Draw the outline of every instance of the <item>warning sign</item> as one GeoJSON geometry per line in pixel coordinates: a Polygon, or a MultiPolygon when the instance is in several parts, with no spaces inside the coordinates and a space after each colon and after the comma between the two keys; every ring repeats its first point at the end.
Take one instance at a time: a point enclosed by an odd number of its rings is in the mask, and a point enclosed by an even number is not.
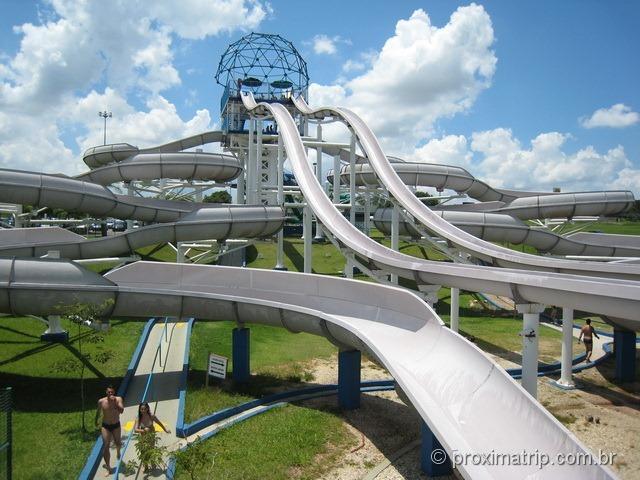
{"type": "Polygon", "coordinates": [[[228,358],[223,356],[212,353],[209,353],[207,376],[206,382],[208,385],[209,376],[212,376],[216,378],[225,379],[226,377],[228,358]]]}

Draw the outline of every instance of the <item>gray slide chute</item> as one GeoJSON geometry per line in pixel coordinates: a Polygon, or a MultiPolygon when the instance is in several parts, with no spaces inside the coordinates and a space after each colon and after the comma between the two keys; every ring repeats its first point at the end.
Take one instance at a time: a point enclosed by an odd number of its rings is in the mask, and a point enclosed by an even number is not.
{"type": "MultiPolygon", "coordinates": [[[[221,141],[223,136],[221,131],[210,131],[165,144],[164,145],[142,149],[126,143],[114,144],[91,147],[83,153],[83,161],[91,168],[97,168],[112,163],[117,163],[138,154],[151,154],[179,152],[191,148],[211,143],[216,143],[221,141]]],[[[197,153],[205,153],[203,152],[194,152],[197,153]]]]}
{"type": "MultiPolygon", "coordinates": [[[[453,190],[483,202],[478,204],[452,205],[437,208],[453,210],[481,210],[490,213],[505,213],[524,220],[542,218],[586,216],[617,215],[625,212],[633,206],[635,199],[631,191],[609,191],[562,193],[540,192],[523,192],[495,189],[474,177],[467,171],[459,167],[435,164],[407,162],[403,163],[392,163],[392,168],[405,184],[412,187],[430,187],[453,190]]],[[[375,171],[370,164],[360,163],[355,166],[355,177],[356,185],[367,186],[378,186],[379,182],[375,171]]],[[[350,165],[341,168],[341,183],[349,184],[350,165]]],[[[297,101],[299,108],[307,108],[304,103],[297,101]]]]}
{"type": "Polygon", "coordinates": [[[44,205],[53,208],[59,208],[72,212],[80,212],[99,217],[109,216],[122,219],[133,219],[150,222],[174,222],[199,208],[207,207],[211,208],[211,204],[202,204],[120,195],[115,194],[105,187],[94,183],[79,180],[64,176],[4,169],[0,169],[0,201],[17,204],[44,205]]]}
{"type": "Polygon", "coordinates": [[[279,207],[232,205],[225,205],[212,208],[197,209],[176,222],[161,223],[130,230],[116,235],[92,239],[88,239],[59,228],[25,229],[16,229],[0,233],[0,255],[5,256],[34,257],[42,256],[53,250],[58,251],[63,259],[81,259],[117,256],[129,253],[146,246],[168,242],[172,243],[207,239],[223,240],[229,238],[256,238],[273,235],[283,227],[285,216],[284,211],[279,207]]]}
{"type": "Polygon", "coordinates": [[[117,163],[111,163],[94,169],[73,178],[106,186],[118,182],[127,182],[135,180],[151,180],[167,178],[191,180],[213,180],[217,182],[227,182],[236,178],[243,170],[241,160],[231,155],[212,153],[190,152],[176,152],[174,153],[152,153],[136,154],[117,163]]]}
{"type": "MultiPolygon", "coordinates": [[[[558,255],[572,255],[617,257],[640,257],[640,247],[618,246],[603,242],[589,242],[590,236],[585,240],[575,236],[564,237],[542,228],[534,228],[508,215],[491,213],[456,211],[452,210],[442,211],[436,210],[435,213],[453,225],[478,238],[491,242],[508,242],[514,244],[525,244],[535,247],[538,251],[558,255]]],[[[387,235],[391,233],[391,226],[392,208],[379,208],[374,212],[373,221],[376,228],[387,235]]],[[[402,219],[399,223],[399,234],[416,238],[421,237],[421,233],[410,223],[402,219]]]]}
{"type": "MultiPolygon", "coordinates": [[[[544,271],[532,271],[428,261],[409,256],[381,245],[358,230],[337,210],[318,182],[307,160],[305,149],[293,120],[286,108],[278,104],[256,103],[251,93],[243,93],[242,99],[246,108],[255,116],[272,116],[278,124],[288,159],[305,198],[324,227],[330,231],[340,243],[358,255],[367,259],[368,266],[414,280],[419,284],[432,284],[457,287],[469,291],[490,293],[518,299],[519,303],[539,303],[545,305],[559,305],[596,313],[607,314],[616,319],[620,326],[634,330],[640,329],[640,323],[637,319],[637,309],[640,297],[640,282],[630,280],[585,276],[585,269],[575,270],[582,275],[571,275],[571,265],[593,265],[586,262],[564,262],[563,269],[568,273],[556,273],[544,271]]],[[[634,279],[636,270],[624,265],[614,265],[619,272],[624,272],[634,279]]]]}
{"type": "MultiPolygon", "coordinates": [[[[302,113],[317,112],[324,112],[342,120],[353,130],[361,146],[380,181],[392,196],[421,224],[439,236],[448,240],[462,250],[486,262],[500,266],[614,278],[640,279],[640,267],[631,265],[614,265],[591,262],[564,260],[537,256],[518,252],[489,243],[463,231],[446,221],[422,203],[396,173],[384,154],[374,134],[360,117],[350,110],[340,107],[322,107],[313,111],[301,98],[295,98],[295,104],[302,113]]],[[[541,302],[553,305],[563,305],[563,302],[541,302]]]]}
{"type": "Polygon", "coordinates": [[[415,295],[403,289],[323,276],[272,271],[196,265],[139,262],[118,269],[102,277],[66,261],[0,259],[0,312],[16,315],[47,315],[59,313],[62,306],[80,301],[97,304],[113,300],[105,314],[116,316],[168,316],[259,323],[323,336],[343,348],[355,348],[366,352],[390,372],[403,392],[447,450],[474,455],[492,451],[517,454],[534,449],[554,460],[558,454],[593,458],[593,465],[560,466],[556,465],[488,465],[481,462],[467,462],[456,467],[465,478],[482,479],[542,478],[587,479],[611,479],[617,477],[609,468],[600,465],[584,445],[476,346],[447,328],[432,310],[415,295]],[[38,295],[38,302],[33,302],[33,295],[38,295]]]}

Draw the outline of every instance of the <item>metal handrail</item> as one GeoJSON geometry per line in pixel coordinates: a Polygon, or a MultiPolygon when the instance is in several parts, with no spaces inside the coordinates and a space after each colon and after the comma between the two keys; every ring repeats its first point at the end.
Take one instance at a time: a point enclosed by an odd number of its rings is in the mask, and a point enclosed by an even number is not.
{"type": "MultiPolygon", "coordinates": [[[[159,366],[162,367],[162,347],[163,333],[165,342],[168,341],[167,327],[169,317],[165,317],[164,326],[157,345],[150,373],[149,372],[145,388],[139,403],[144,403],[150,388],[152,382],[156,360],[159,359],[159,366]]],[[[121,452],[120,458],[118,460],[113,478],[117,480],[120,472],[120,468],[126,452],[133,437],[134,431],[132,430],[128,437],[124,447],[121,452]]],[[[165,354],[165,367],[168,356],[165,354]]]]}

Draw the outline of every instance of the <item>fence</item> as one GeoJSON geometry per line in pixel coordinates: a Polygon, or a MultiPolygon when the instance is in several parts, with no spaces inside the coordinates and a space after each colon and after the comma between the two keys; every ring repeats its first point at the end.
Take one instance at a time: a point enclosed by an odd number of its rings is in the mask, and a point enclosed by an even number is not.
{"type": "Polygon", "coordinates": [[[0,480],[11,480],[12,476],[12,388],[2,388],[0,391],[0,480]]]}

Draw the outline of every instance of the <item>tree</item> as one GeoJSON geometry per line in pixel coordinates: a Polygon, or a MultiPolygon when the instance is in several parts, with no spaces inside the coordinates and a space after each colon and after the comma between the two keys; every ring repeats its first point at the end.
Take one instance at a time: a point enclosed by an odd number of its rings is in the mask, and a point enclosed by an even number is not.
{"type": "Polygon", "coordinates": [[[165,466],[164,458],[168,451],[167,447],[159,445],[159,438],[154,430],[150,430],[150,431],[139,434],[136,442],[135,447],[140,464],[147,473],[150,470],[165,466]]]}
{"type": "Polygon", "coordinates": [[[85,402],[85,385],[84,376],[86,368],[86,364],[93,360],[100,363],[104,363],[113,357],[114,353],[109,350],[103,351],[93,357],[89,354],[83,351],[83,338],[86,336],[86,341],[90,343],[100,343],[104,342],[104,336],[102,332],[98,332],[88,327],[93,323],[101,323],[106,311],[109,312],[114,302],[113,299],[108,299],[101,304],[77,303],[58,307],[62,317],[72,322],[77,325],[78,339],[78,352],[80,362],[73,360],[56,364],[57,370],[68,371],[76,371],[79,367],[80,373],[81,425],[83,435],[87,432],[85,414],[86,407],[85,402]],[[88,331],[88,335],[84,335],[83,330],[88,331]]]}
{"type": "Polygon", "coordinates": [[[178,469],[188,474],[191,480],[203,480],[213,478],[213,471],[215,459],[207,450],[205,443],[201,441],[199,436],[192,442],[187,444],[185,448],[172,452],[171,455],[178,469]]]}
{"type": "Polygon", "coordinates": [[[218,190],[204,197],[203,200],[204,203],[227,203],[227,204],[232,202],[232,198],[229,192],[225,190],[218,190]]]}
{"type": "MultiPolygon", "coordinates": [[[[416,197],[421,198],[428,198],[432,197],[428,192],[422,191],[416,191],[415,193],[416,197]]],[[[437,206],[439,202],[438,201],[438,200],[434,198],[434,199],[426,201],[423,201],[424,204],[428,206],[437,206]]]]}

